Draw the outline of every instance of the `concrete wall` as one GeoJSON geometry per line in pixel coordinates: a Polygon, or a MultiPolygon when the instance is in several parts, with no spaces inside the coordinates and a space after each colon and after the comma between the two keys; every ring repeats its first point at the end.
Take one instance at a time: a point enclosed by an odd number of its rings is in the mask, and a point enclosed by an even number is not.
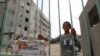
{"type": "MultiPolygon", "coordinates": [[[[85,27],[84,23],[85,25],[84,19],[88,21],[88,25],[89,25],[88,27],[90,31],[90,40],[92,44],[90,45],[92,45],[91,48],[92,46],[94,56],[100,56],[100,52],[99,54],[100,50],[100,40],[99,36],[100,38],[100,33],[99,29],[100,27],[100,23],[96,24],[94,27],[90,27],[90,24],[89,26],[90,22],[89,24],[89,19],[88,14],[89,12],[93,7],[96,3],[95,1],[97,0],[88,0],[88,2],[85,7],[84,10],[86,11],[84,16],[84,13],[82,12],[79,18],[81,27],[82,39],[82,45],[83,53],[84,55],[82,56],[89,56],[86,54],[88,54],[87,50],[88,50],[86,47],[86,32],[85,27]],[[86,18],[83,17],[85,16],[86,18]]],[[[100,0],[98,0],[98,1],[99,1],[100,0]]],[[[100,3],[99,2],[99,4],[100,4],[100,3]]]]}
{"type": "Polygon", "coordinates": [[[94,56],[100,56],[100,29],[99,31],[100,27],[100,23],[96,25],[97,26],[92,27],[90,31],[91,33],[91,38],[93,49],[94,56]]]}

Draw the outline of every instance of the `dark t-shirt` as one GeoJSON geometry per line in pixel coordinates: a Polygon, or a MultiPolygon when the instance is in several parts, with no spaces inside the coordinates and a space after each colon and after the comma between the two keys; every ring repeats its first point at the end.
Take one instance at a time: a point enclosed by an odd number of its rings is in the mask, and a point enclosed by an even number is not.
{"type": "Polygon", "coordinates": [[[72,44],[73,40],[72,41],[73,36],[71,35],[61,35],[57,37],[57,41],[59,41],[61,45],[72,45],[73,43],[72,44]]]}

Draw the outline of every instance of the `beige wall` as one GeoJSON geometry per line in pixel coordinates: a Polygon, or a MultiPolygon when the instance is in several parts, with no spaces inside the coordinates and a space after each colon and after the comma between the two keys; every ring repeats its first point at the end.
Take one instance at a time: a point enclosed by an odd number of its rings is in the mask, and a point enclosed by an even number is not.
{"type": "MultiPolygon", "coordinates": [[[[84,55],[82,56],[89,56],[86,54],[88,54],[87,50],[88,50],[86,47],[86,34],[85,27],[84,23],[85,25],[84,21],[84,17],[85,16],[85,19],[89,22],[88,19],[89,21],[88,17],[88,13],[96,3],[95,1],[97,0],[89,0],[85,7],[85,12],[86,10],[85,15],[84,14],[83,11],[81,14],[79,18],[81,27],[82,39],[82,45],[83,53],[84,55]]],[[[97,23],[99,24],[95,24],[97,25],[93,27],[88,26],[88,27],[90,31],[90,39],[91,41],[94,54],[94,56],[100,56],[100,52],[99,54],[100,50],[100,37],[99,39],[100,35],[100,29],[99,31],[100,26],[100,23],[97,23]]],[[[89,25],[89,23],[87,24],[89,25]]],[[[98,0],[98,1],[99,1],[100,0],[98,0]]]]}
{"type": "Polygon", "coordinates": [[[95,26],[91,28],[91,39],[93,48],[94,56],[100,56],[100,23],[95,26]]]}

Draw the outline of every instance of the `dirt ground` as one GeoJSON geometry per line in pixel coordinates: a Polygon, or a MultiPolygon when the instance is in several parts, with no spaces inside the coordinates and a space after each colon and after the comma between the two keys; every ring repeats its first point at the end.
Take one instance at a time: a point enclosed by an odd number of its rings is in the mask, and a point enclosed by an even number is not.
{"type": "MultiPolygon", "coordinates": [[[[60,56],[60,48],[59,44],[51,44],[50,46],[50,50],[51,52],[50,51],[51,56],[60,56]]],[[[45,47],[46,55],[47,56],[48,56],[49,51],[49,47],[47,47],[49,46],[45,47]]],[[[76,54],[79,54],[76,56],[83,56],[82,52],[76,54]]]]}

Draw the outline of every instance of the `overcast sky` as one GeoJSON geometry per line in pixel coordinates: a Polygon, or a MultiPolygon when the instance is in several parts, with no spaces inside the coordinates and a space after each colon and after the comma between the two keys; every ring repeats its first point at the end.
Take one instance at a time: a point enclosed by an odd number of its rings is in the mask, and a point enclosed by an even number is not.
{"type": "MultiPolygon", "coordinates": [[[[50,0],[51,2],[50,6],[51,4],[51,19],[50,17],[51,21],[51,36],[54,38],[58,36],[59,34],[59,27],[58,14],[58,3],[57,5],[58,0],[50,0]]],[[[82,10],[82,7],[81,0],[70,0],[71,2],[72,13],[73,21],[73,27],[75,28],[78,35],[81,35],[80,28],[79,20],[78,19],[80,14],[82,10]]],[[[65,21],[69,21],[70,23],[70,17],[69,6],[69,2],[68,4],[69,0],[59,0],[60,2],[60,9],[61,23],[61,34],[63,34],[64,33],[62,27],[63,22],[65,21]]],[[[48,7],[49,9],[48,4],[49,3],[48,0],[43,0],[43,8],[43,12],[46,16],[48,19],[48,13],[49,15],[48,9],[49,11],[48,7]]],[[[38,0],[39,2],[38,7],[41,8],[41,2],[42,0],[38,0]]],[[[84,4],[86,4],[87,0],[84,0],[84,4]]],[[[32,0],[36,3],[38,1],[36,0],[32,0]]]]}

